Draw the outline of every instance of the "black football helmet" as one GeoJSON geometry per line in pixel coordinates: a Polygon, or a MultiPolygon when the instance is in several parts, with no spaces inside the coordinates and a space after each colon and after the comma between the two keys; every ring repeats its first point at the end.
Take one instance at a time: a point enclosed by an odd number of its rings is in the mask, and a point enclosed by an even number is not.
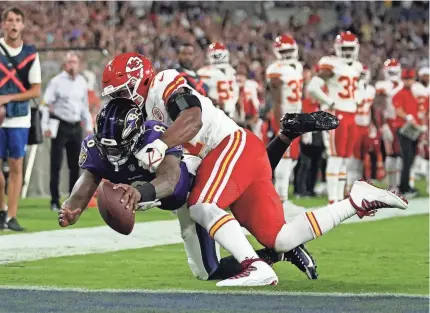
{"type": "Polygon", "coordinates": [[[106,159],[118,169],[119,166],[124,164],[135,151],[139,137],[144,133],[144,119],[141,111],[137,105],[132,100],[125,98],[114,98],[109,101],[102,109],[96,117],[96,123],[94,129],[94,140],[100,155],[104,159],[106,159]]]}

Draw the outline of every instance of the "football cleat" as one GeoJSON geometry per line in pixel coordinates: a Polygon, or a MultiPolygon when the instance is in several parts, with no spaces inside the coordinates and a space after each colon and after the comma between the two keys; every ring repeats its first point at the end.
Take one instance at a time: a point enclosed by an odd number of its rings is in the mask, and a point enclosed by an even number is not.
{"type": "Polygon", "coordinates": [[[361,180],[354,182],[349,197],[350,204],[356,209],[358,217],[362,218],[365,216],[372,216],[381,208],[396,208],[404,210],[408,208],[408,202],[405,197],[396,192],[379,188],[362,179],[361,180]]]}
{"type": "Polygon", "coordinates": [[[278,285],[278,278],[271,266],[267,264],[264,260],[259,258],[255,259],[248,259],[244,260],[241,264],[243,271],[237,275],[217,283],[216,286],[221,287],[234,287],[257,286],[278,285]]]}
{"type": "Polygon", "coordinates": [[[322,131],[332,130],[337,128],[339,124],[337,117],[327,112],[321,111],[310,113],[297,113],[285,114],[281,119],[282,133],[291,139],[293,139],[307,132],[322,131]]]}
{"type": "Polygon", "coordinates": [[[308,278],[312,280],[317,279],[318,275],[316,262],[308,251],[303,244],[285,253],[284,254],[283,260],[290,262],[294,265],[301,271],[305,273],[308,278]]]}

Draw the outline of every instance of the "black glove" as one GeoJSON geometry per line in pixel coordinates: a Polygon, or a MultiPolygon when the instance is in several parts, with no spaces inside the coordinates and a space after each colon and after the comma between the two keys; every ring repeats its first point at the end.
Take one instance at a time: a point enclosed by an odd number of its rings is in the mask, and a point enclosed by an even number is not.
{"type": "Polygon", "coordinates": [[[299,113],[285,114],[281,119],[281,133],[288,137],[291,140],[295,139],[303,134],[308,132],[321,131],[325,131],[335,129],[339,125],[339,121],[336,116],[326,112],[322,111],[310,113],[299,113]]]}

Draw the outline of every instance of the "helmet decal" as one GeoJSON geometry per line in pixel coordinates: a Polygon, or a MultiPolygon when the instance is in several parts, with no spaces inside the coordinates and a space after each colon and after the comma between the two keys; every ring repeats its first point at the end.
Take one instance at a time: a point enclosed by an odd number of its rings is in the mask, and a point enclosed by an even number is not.
{"type": "Polygon", "coordinates": [[[132,131],[133,130],[137,128],[137,121],[139,118],[139,114],[137,108],[133,108],[135,109],[131,109],[127,114],[125,120],[125,127],[122,132],[122,139],[125,139],[132,131]]]}

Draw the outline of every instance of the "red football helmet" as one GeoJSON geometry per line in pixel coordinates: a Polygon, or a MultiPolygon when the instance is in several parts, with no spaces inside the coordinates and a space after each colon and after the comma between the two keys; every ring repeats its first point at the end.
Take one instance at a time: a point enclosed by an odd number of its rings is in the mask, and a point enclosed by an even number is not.
{"type": "Polygon", "coordinates": [[[383,71],[385,79],[392,81],[396,81],[397,82],[401,80],[401,65],[396,59],[392,58],[388,59],[384,62],[384,66],[383,71]]]}
{"type": "Polygon", "coordinates": [[[292,36],[288,35],[282,34],[275,39],[274,46],[274,53],[276,56],[278,60],[297,60],[298,58],[298,48],[297,44],[295,40],[292,36]]]}
{"type": "Polygon", "coordinates": [[[130,99],[137,103],[141,108],[146,100],[150,85],[155,75],[151,62],[147,58],[140,54],[133,52],[128,52],[117,56],[107,64],[103,72],[102,81],[102,85],[103,91],[102,96],[109,96],[113,98],[121,97],[130,99]]]}
{"type": "Polygon", "coordinates": [[[370,68],[369,70],[368,66],[364,65],[362,69],[361,75],[361,79],[363,80],[365,84],[369,84],[370,83],[371,75],[370,68]]]}
{"type": "Polygon", "coordinates": [[[217,41],[219,42],[215,42],[210,45],[207,52],[208,58],[209,63],[214,65],[219,64],[224,64],[229,63],[229,52],[227,48],[224,43],[217,41]]]}
{"type": "Polygon", "coordinates": [[[338,36],[337,34],[334,45],[335,52],[337,56],[343,58],[348,62],[352,62],[358,59],[359,46],[359,42],[356,36],[349,31],[345,32],[341,32],[338,36]]]}

